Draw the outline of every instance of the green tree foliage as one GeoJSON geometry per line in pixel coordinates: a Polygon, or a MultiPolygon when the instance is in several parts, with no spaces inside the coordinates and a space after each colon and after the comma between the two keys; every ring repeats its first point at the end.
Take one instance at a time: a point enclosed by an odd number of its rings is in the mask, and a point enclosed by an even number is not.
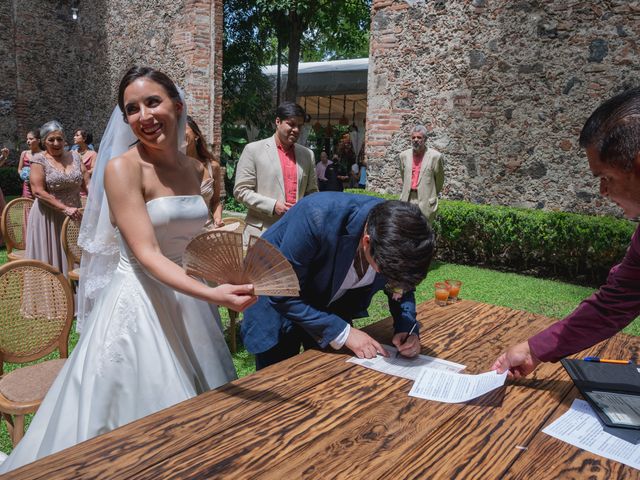
{"type": "Polygon", "coordinates": [[[282,98],[295,99],[297,92],[297,74],[299,61],[314,61],[363,57],[368,55],[368,44],[371,0],[283,0],[276,2],[269,0],[227,0],[225,6],[224,73],[224,121],[231,122],[242,119],[254,126],[261,127],[271,119],[262,117],[269,109],[271,98],[271,88],[265,76],[261,74],[260,67],[277,61],[279,52],[288,59],[288,85],[282,98]]]}
{"type": "Polygon", "coordinates": [[[272,85],[261,71],[262,66],[277,63],[278,58],[287,58],[288,72],[288,82],[282,99],[295,99],[297,94],[297,74],[299,61],[315,61],[367,57],[368,51],[371,0],[279,0],[226,0],[224,6],[223,98],[222,145],[222,161],[227,167],[227,188],[232,187],[231,181],[237,159],[246,140],[242,138],[243,133],[235,126],[240,120],[249,127],[258,129],[260,138],[270,134],[273,127],[272,100],[272,85]]]}

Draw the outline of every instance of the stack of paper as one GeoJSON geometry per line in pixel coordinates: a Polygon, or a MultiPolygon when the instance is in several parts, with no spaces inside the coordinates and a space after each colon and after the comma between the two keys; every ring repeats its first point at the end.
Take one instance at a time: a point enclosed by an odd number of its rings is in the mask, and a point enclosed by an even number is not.
{"type": "Polygon", "coordinates": [[[409,395],[420,398],[450,403],[466,402],[485,394],[494,389],[504,385],[507,374],[498,375],[494,370],[480,375],[467,375],[458,373],[466,368],[464,365],[445,360],[424,355],[420,355],[414,358],[396,357],[397,348],[390,346],[384,345],[385,350],[391,353],[389,357],[378,356],[372,359],[361,359],[354,356],[346,361],[390,375],[397,376],[415,381],[409,395]]]}

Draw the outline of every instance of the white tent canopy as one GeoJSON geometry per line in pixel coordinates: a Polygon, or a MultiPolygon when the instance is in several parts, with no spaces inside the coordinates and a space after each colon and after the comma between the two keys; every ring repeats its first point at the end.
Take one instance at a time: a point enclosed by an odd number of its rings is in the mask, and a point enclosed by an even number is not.
{"type": "MultiPolygon", "coordinates": [[[[319,96],[359,94],[367,94],[368,58],[357,59],[300,63],[298,70],[298,96],[319,96]]],[[[274,84],[277,76],[277,65],[263,67],[262,72],[269,77],[274,79],[274,84]]],[[[288,68],[285,64],[281,66],[281,86],[282,92],[286,85],[288,68]]]]}
{"type": "MultiPolygon", "coordinates": [[[[330,120],[333,125],[344,117],[351,123],[354,119],[362,121],[365,117],[367,102],[368,57],[362,59],[340,60],[333,61],[300,63],[298,75],[298,95],[297,100],[313,118],[313,122],[318,121],[325,123],[330,120]]],[[[277,75],[277,65],[263,67],[263,73],[272,79],[275,86],[277,75]]],[[[281,71],[281,92],[286,86],[288,68],[283,64],[281,71]]]]}

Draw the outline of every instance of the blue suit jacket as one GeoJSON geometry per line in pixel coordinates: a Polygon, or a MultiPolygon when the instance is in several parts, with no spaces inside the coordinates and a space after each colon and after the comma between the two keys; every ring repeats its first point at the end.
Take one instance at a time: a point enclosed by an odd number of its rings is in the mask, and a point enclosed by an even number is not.
{"type": "MultiPolygon", "coordinates": [[[[381,274],[377,274],[372,285],[350,290],[342,297],[330,305],[331,300],[342,284],[353,261],[370,210],[382,200],[373,197],[335,192],[322,192],[305,197],[289,210],[283,218],[265,232],[262,238],[276,246],[291,263],[298,277],[300,285],[300,297],[261,297],[256,304],[245,311],[241,331],[244,344],[250,353],[260,353],[268,350],[278,343],[281,332],[287,332],[294,322],[301,326],[324,348],[341,333],[351,319],[368,316],[367,309],[374,294],[383,289],[387,281],[381,274]]],[[[409,331],[416,321],[415,301],[413,292],[406,292],[400,301],[395,301],[389,296],[389,305],[394,321],[395,332],[409,331]]]]}

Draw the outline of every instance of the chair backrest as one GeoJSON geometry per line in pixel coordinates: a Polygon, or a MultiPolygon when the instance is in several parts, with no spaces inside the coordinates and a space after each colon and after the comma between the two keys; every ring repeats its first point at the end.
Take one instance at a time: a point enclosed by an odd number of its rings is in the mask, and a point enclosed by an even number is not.
{"type": "Polygon", "coordinates": [[[59,348],[61,358],[68,357],[68,339],[74,315],[73,295],[70,286],[63,274],[53,267],[37,260],[16,260],[0,267],[0,374],[2,374],[2,366],[4,361],[23,363],[39,359],[59,348]]]}
{"type": "Polygon", "coordinates": [[[68,266],[69,271],[73,270],[75,264],[80,264],[82,254],[82,250],[78,244],[78,238],[80,230],[81,220],[74,220],[69,217],[66,217],[63,223],[61,235],[61,242],[67,258],[68,266]]]}
{"type": "Polygon", "coordinates": [[[222,219],[222,220],[225,225],[230,225],[234,223],[238,223],[238,227],[232,231],[239,233],[243,233],[246,226],[246,223],[244,219],[239,217],[234,217],[230,216],[222,219]]]}
{"type": "Polygon", "coordinates": [[[22,250],[26,249],[26,238],[27,222],[29,213],[34,201],[29,198],[18,198],[9,202],[4,208],[0,221],[0,225],[7,249],[7,253],[11,253],[12,249],[18,249],[22,250]]]}

